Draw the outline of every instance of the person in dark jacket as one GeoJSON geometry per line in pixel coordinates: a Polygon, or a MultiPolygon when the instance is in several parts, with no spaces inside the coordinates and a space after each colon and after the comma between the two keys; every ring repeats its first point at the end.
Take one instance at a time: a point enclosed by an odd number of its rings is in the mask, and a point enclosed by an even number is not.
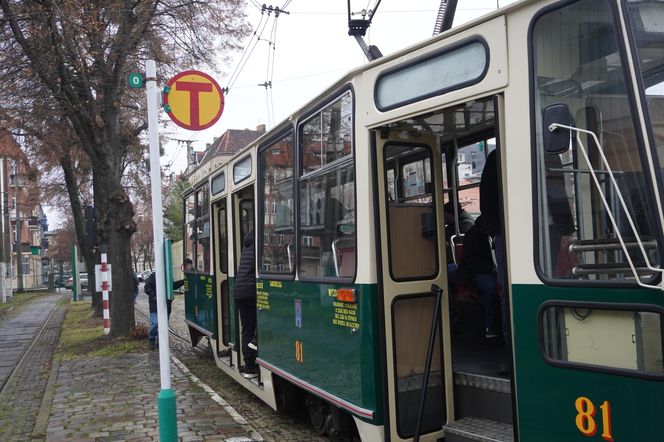
{"type": "Polygon", "coordinates": [[[485,337],[490,338],[499,337],[497,321],[498,294],[496,288],[496,270],[491,250],[489,235],[485,231],[483,215],[476,219],[474,226],[464,235],[464,253],[459,268],[456,273],[455,277],[457,281],[474,284],[482,294],[484,310],[485,337]]]}
{"type": "Polygon", "coordinates": [[[255,362],[257,355],[257,347],[255,342],[257,317],[256,304],[255,254],[254,235],[254,231],[251,231],[244,237],[242,250],[233,292],[234,298],[239,311],[242,325],[241,336],[242,351],[244,358],[243,376],[246,378],[252,378],[258,376],[258,368],[255,362]]]}
{"type": "MultiPolygon", "coordinates": [[[[150,320],[151,324],[148,333],[150,349],[155,349],[156,345],[156,339],[158,335],[157,295],[156,288],[156,272],[152,272],[145,283],[144,290],[148,296],[150,316],[150,320]]],[[[186,272],[191,272],[193,268],[193,263],[191,259],[186,258],[183,263],[183,270],[186,272]]],[[[176,290],[184,285],[184,280],[173,281],[173,289],[176,290]]],[[[172,309],[172,299],[167,299],[167,315],[170,317],[172,309]]]]}

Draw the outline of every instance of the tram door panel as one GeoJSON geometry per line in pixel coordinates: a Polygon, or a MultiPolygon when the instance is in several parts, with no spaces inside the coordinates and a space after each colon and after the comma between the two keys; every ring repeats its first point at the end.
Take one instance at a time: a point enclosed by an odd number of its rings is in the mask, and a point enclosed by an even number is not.
{"type": "Polygon", "coordinates": [[[230,309],[228,277],[228,230],[227,225],[228,221],[227,204],[225,199],[215,202],[213,208],[213,221],[215,228],[214,238],[215,244],[214,256],[217,257],[215,264],[215,271],[218,297],[217,308],[218,328],[219,332],[217,350],[220,351],[228,347],[230,340],[230,309]]]}
{"type": "Polygon", "coordinates": [[[449,338],[449,317],[447,291],[442,206],[441,163],[433,159],[441,157],[435,136],[423,135],[404,140],[403,131],[383,131],[376,133],[377,170],[382,259],[382,286],[384,300],[390,435],[391,440],[409,440],[416,433],[428,348],[435,308],[435,296],[432,292],[432,283],[443,289],[443,296],[440,303],[441,313],[436,329],[426,400],[421,419],[420,433],[424,440],[435,440],[441,437],[443,424],[452,417],[451,396],[451,365],[449,338]]]}
{"type": "MultiPolygon", "coordinates": [[[[233,238],[234,268],[234,275],[237,275],[244,237],[250,232],[254,231],[255,222],[254,215],[254,195],[253,186],[249,186],[233,194],[234,213],[233,238]]],[[[237,351],[238,359],[238,365],[241,365],[241,361],[243,360],[241,340],[241,323],[238,310],[231,293],[229,301],[233,307],[231,308],[232,314],[231,321],[232,325],[231,335],[237,351]]]]}

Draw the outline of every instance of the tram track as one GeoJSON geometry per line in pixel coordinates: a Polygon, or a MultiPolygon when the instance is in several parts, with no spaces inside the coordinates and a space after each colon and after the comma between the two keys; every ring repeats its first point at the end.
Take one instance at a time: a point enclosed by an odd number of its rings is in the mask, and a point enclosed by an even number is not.
{"type": "MultiPolygon", "coordinates": [[[[42,335],[48,324],[60,305],[63,301],[61,297],[60,299],[56,301],[46,318],[44,319],[39,328],[32,337],[29,344],[22,353],[18,360],[11,369],[5,380],[0,385],[0,398],[7,387],[17,374],[20,367],[42,335]]],[[[26,307],[19,315],[24,312],[30,307],[26,307]]]]}
{"type": "MultiPolygon", "coordinates": [[[[184,337],[175,331],[169,324],[169,334],[177,338],[187,344],[191,346],[191,350],[198,354],[202,356],[209,357],[210,355],[206,352],[196,347],[192,346],[190,341],[188,338],[184,337]]],[[[134,309],[141,317],[145,319],[149,322],[150,320],[149,315],[147,315],[142,311],[138,308],[134,309]]]]}

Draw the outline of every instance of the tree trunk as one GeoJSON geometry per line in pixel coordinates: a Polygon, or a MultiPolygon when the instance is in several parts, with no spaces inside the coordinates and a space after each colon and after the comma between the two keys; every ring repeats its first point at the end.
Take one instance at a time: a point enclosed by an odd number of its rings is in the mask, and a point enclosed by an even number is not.
{"type": "Polygon", "coordinates": [[[108,244],[107,253],[108,263],[112,265],[112,282],[113,290],[109,297],[110,302],[111,336],[129,336],[135,321],[135,317],[133,297],[133,279],[131,265],[131,257],[130,240],[135,228],[133,217],[133,206],[119,179],[116,180],[114,174],[103,174],[99,173],[99,184],[95,190],[100,206],[100,212],[102,231],[100,237],[105,240],[104,244],[108,244]]]}
{"type": "MultiPolygon", "coordinates": [[[[74,222],[75,231],[81,254],[85,262],[88,275],[88,290],[94,293],[95,283],[95,274],[94,269],[95,263],[94,242],[95,238],[88,238],[86,234],[82,205],[80,200],[78,183],[71,156],[67,153],[60,158],[60,164],[63,170],[66,186],[71,205],[74,222]]],[[[102,313],[101,302],[95,307],[94,296],[92,298],[92,306],[97,317],[101,317],[102,313]]]]}

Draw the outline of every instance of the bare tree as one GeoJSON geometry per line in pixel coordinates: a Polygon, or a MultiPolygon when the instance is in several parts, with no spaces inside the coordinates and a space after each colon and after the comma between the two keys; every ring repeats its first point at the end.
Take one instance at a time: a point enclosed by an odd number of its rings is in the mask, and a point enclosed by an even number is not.
{"type": "Polygon", "coordinates": [[[128,94],[124,81],[127,73],[139,69],[145,59],[152,58],[169,73],[182,66],[206,64],[214,67],[221,54],[237,47],[240,40],[248,31],[240,0],[132,0],[82,0],[74,2],[64,2],[37,0],[0,0],[0,75],[4,97],[13,94],[12,106],[14,111],[30,112],[38,101],[45,101],[67,119],[81,147],[90,158],[98,239],[108,250],[109,262],[113,263],[113,294],[111,304],[111,335],[128,335],[134,322],[130,250],[130,238],[136,230],[133,206],[123,181],[128,153],[146,127],[143,109],[144,96],[128,94]]]}

